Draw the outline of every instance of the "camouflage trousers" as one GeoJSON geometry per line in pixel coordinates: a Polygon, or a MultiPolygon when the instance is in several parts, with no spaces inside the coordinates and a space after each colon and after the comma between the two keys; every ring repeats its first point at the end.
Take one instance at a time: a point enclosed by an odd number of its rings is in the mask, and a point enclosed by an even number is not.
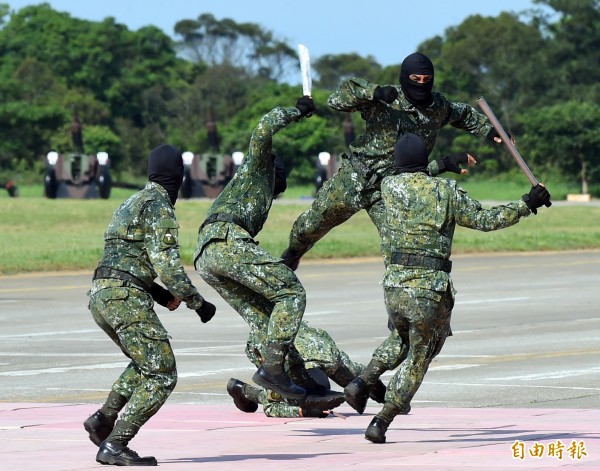
{"type": "MultiPolygon", "coordinates": [[[[364,365],[351,360],[347,353],[341,350],[327,331],[319,328],[314,328],[303,321],[296,337],[295,346],[303,360],[307,369],[314,368],[319,368],[332,380],[338,382],[336,374],[340,367],[343,367],[350,372],[356,377],[363,371],[364,365]]],[[[346,384],[340,384],[343,388],[346,384]]]]}
{"type": "Polygon", "coordinates": [[[289,249],[303,256],[317,242],[332,229],[340,225],[362,209],[366,210],[382,238],[384,235],[381,230],[385,218],[384,205],[381,199],[380,182],[366,182],[361,174],[353,169],[348,159],[344,159],[340,168],[334,176],[323,184],[310,208],[297,218],[292,227],[289,240],[289,249]]]}
{"type": "Polygon", "coordinates": [[[142,427],[163,405],[175,387],[177,380],[176,363],[167,332],[154,311],[152,298],[147,293],[120,280],[95,280],[90,291],[89,308],[95,321],[131,361],[112,387],[113,391],[126,398],[128,402],[125,409],[119,418],[142,427]]]}
{"type": "MultiPolygon", "coordinates": [[[[454,301],[450,288],[445,292],[440,292],[418,288],[398,288],[384,287],[386,306],[391,320],[395,327],[398,337],[407,348],[402,352],[398,362],[400,366],[388,384],[385,399],[386,403],[390,403],[402,409],[406,409],[420,386],[432,360],[441,350],[450,331],[450,320],[454,301]]],[[[395,336],[393,331],[389,338],[395,336]]]]}
{"type": "Polygon", "coordinates": [[[408,352],[408,346],[404,343],[402,338],[396,328],[394,327],[391,331],[389,336],[377,347],[372,356],[372,360],[376,360],[386,366],[387,370],[391,371],[397,368],[404,360],[408,352]]]}
{"type": "MultiPolygon", "coordinates": [[[[253,240],[230,238],[226,240],[213,241],[205,247],[196,262],[196,268],[201,277],[246,321],[250,328],[250,334],[247,349],[247,353],[250,358],[259,361],[260,354],[267,342],[279,342],[292,346],[300,325],[306,305],[306,295],[303,287],[293,271],[283,264],[282,260],[273,256],[268,252],[260,247],[253,240]]],[[[294,353],[291,348],[290,355],[294,353]]]]}

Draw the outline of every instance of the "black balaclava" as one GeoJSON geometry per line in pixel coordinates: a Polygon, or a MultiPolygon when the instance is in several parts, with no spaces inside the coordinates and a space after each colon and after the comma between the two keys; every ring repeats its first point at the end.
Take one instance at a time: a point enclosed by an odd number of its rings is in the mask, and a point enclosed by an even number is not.
{"type": "Polygon", "coordinates": [[[164,144],[152,150],[148,159],[148,173],[149,181],[157,183],[166,189],[170,200],[174,206],[177,199],[179,190],[182,184],[184,173],[184,166],[181,152],[176,148],[170,145],[164,144]]]}
{"type": "Polygon", "coordinates": [[[416,172],[426,172],[428,164],[428,153],[425,144],[421,138],[415,134],[408,133],[401,136],[396,143],[393,154],[395,164],[399,172],[411,173],[416,172]]]}
{"type": "Polygon", "coordinates": [[[413,74],[424,75],[434,75],[434,67],[430,59],[420,53],[413,53],[405,58],[401,65],[400,80],[401,87],[407,99],[413,104],[421,106],[427,106],[431,104],[433,99],[432,91],[434,81],[432,76],[432,81],[425,83],[418,83],[408,77],[413,74]]]}
{"type": "Polygon", "coordinates": [[[282,193],[286,190],[287,186],[286,176],[284,163],[278,155],[271,153],[274,159],[275,169],[274,196],[276,196],[282,193]]]}

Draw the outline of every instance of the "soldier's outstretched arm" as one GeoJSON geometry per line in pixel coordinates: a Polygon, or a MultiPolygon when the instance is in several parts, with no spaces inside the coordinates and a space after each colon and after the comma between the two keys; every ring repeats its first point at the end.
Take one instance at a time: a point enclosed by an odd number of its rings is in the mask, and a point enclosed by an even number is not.
{"type": "Polygon", "coordinates": [[[365,79],[353,77],[344,81],[337,90],[330,95],[327,102],[330,107],[337,111],[352,112],[360,110],[362,106],[371,104],[379,98],[375,97],[377,89],[381,89],[387,87],[382,87],[365,79]]]}

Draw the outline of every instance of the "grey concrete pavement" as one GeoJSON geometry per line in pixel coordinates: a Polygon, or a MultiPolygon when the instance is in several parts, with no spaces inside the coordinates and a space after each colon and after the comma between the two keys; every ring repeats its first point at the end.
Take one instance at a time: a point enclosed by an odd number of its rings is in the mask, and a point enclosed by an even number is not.
{"type": "MultiPolygon", "coordinates": [[[[349,418],[307,419],[272,422],[261,414],[242,414],[232,405],[224,386],[232,375],[248,382],[254,369],[243,353],[248,328],[239,318],[193,271],[189,274],[202,292],[217,305],[217,316],[208,324],[201,324],[194,312],[183,307],[173,312],[160,308],[159,314],[172,336],[180,379],[167,405],[174,408],[174,416],[159,413],[153,426],[160,430],[187,429],[189,414],[207,416],[223,431],[224,423],[252,421],[247,432],[258,441],[252,452],[245,444],[238,444],[243,457],[234,458],[215,441],[214,453],[205,440],[227,440],[227,434],[209,433],[210,424],[195,428],[201,445],[188,451],[189,439],[174,432],[161,440],[173,440],[169,469],[182,469],[186,457],[196,464],[203,463],[203,456],[222,452],[231,459],[211,459],[211,469],[230,469],[253,464],[262,469],[272,459],[282,468],[309,454],[310,469],[325,469],[335,461],[362,469],[389,469],[431,463],[431,469],[504,469],[551,469],[563,467],[598,469],[600,453],[600,369],[598,365],[600,329],[599,301],[600,251],[466,256],[454,257],[453,279],[458,292],[452,323],[454,333],[432,365],[413,403],[413,412],[395,428],[393,441],[374,454],[362,435],[378,406],[372,403],[363,417],[344,406],[339,409],[349,418]],[[519,438],[531,447],[537,439],[548,445],[557,441],[584,441],[589,455],[577,460],[516,460],[510,456],[510,446],[519,438]],[[270,438],[280,433],[283,441],[273,445],[263,444],[260,438],[264,429],[270,438]],[[382,453],[390,458],[378,468],[364,465],[382,453]],[[404,461],[394,462],[393,455],[404,457],[404,461]]],[[[91,462],[68,464],[40,469],[93,469],[93,453],[80,425],[84,415],[96,409],[127,361],[95,324],[86,308],[91,273],[58,273],[0,277],[0,404],[0,462],[24,456],[25,450],[43,460],[44,440],[55,443],[57,433],[91,458],[91,462]],[[31,409],[44,409],[47,420],[25,413],[31,409]],[[34,423],[42,423],[39,436],[27,435],[36,431],[34,423]],[[51,416],[61,408],[73,414],[51,416]]],[[[325,328],[352,358],[363,363],[388,332],[380,280],[384,268],[379,260],[347,260],[327,263],[302,263],[297,273],[307,290],[308,302],[305,318],[312,326],[325,328]]],[[[154,451],[155,442],[150,431],[135,439],[140,452],[154,451]]],[[[243,440],[243,429],[231,434],[231,438],[243,440]]]]}

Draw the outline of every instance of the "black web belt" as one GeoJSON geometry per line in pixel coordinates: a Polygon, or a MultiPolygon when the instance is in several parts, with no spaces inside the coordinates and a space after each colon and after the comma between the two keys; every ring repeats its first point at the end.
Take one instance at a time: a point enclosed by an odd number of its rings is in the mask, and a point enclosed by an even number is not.
{"type": "Polygon", "coordinates": [[[147,291],[149,287],[138,278],[130,274],[130,273],[114,269],[110,267],[101,266],[96,269],[94,273],[93,280],[100,279],[117,279],[130,282],[135,285],[147,291]]]}
{"type": "Polygon", "coordinates": [[[200,227],[199,232],[206,226],[213,223],[218,222],[229,222],[237,225],[248,232],[249,232],[244,226],[241,221],[234,216],[230,214],[224,213],[216,213],[207,217],[200,227]]]}
{"type": "Polygon", "coordinates": [[[391,263],[394,264],[412,267],[418,267],[447,272],[445,273],[450,273],[452,268],[452,263],[450,260],[434,257],[416,254],[412,254],[400,252],[392,252],[391,263]]]}

